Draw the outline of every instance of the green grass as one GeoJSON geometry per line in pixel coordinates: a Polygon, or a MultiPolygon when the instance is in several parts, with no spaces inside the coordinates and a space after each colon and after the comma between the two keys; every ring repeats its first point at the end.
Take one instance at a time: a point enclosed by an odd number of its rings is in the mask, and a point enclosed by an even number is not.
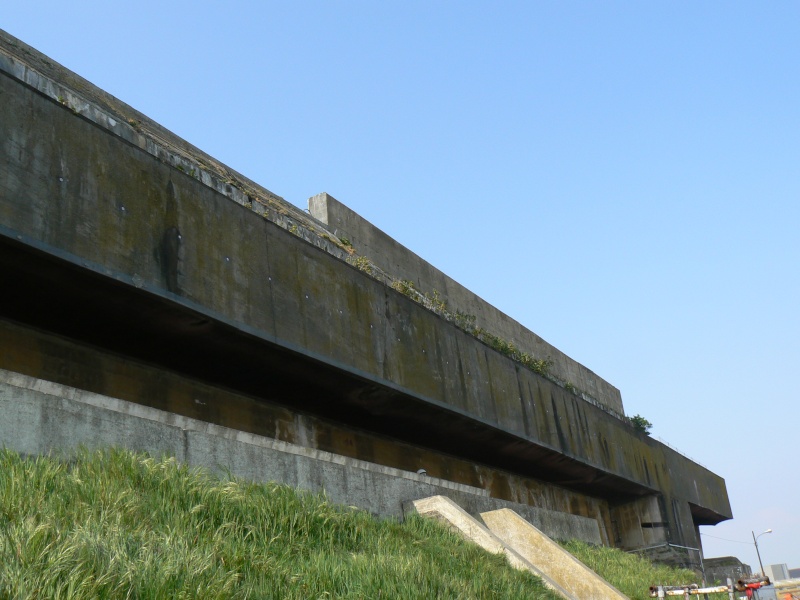
{"type": "Polygon", "coordinates": [[[635,554],[630,554],[614,548],[592,546],[580,541],[574,540],[561,544],[569,551],[591,569],[633,600],[642,600],[649,599],[649,586],[654,585],[682,585],[692,583],[700,583],[700,578],[691,570],[673,568],[654,564],[635,554]]]}
{"type": "Polygon", "coordinates": [[[157,459],[120,450],[82,451],[68,461],[45,457],[25,459],[12,451],[0,451],[0,599],[57,598],[427,598],[555,598],[534,575],[512,569],[503,557],[489,554],[464,541],[438,523],[414,516],[403,523],[376,520],[363,511],[330,505],[322,496],[298,493],[284,486],[253,484],[233,479],[221,480],[205,472],[178,464],[174,459],[157,459]]]}
{"type": "MultiPolygon", "coordinates": [[[[403,523],[375,519],[361,510],[331,505],[323,496],[299,493],[285,486],[217,478],[200,469],[191,469],[171,458],[157,459],[121,450],[80,451],[68,461],[47,457],[25,459],[10,450],[0,451],[0,600],[38,598],[393,598],[556,598],[536,577],[510,567],[502,556],[490,555],[433,521],[414,516],[403,523]]],[[[654,565],[636,555],[573,541],[563,546],[630,598],[645,599],[652,584],[683,584],[698,580],[693,572],[654,565]]]]}

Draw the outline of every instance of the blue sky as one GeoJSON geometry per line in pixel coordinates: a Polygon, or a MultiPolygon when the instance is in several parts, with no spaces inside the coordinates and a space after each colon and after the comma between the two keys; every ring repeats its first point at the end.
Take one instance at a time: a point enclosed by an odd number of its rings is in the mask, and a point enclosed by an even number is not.
{"type": "Polygon", "coordinates": [[[726,478],[735,519],[703,531],[706,556],[735,555],[758,568],[750,531],[775,530],[758,541],[764,563],[800,567],[800,484],[797,476],[799,420],[797,407],[800,185],[800,5],[796,2],[612,2],[230,1],[225,3],[85,1],[74,3],[30,1],[5,3],[0,26],[273,192],[304,208],[307,198],[325,190],[426,259],[621,389],[627,414],[641,414],[654,423],[653,433],[726,478]]]}

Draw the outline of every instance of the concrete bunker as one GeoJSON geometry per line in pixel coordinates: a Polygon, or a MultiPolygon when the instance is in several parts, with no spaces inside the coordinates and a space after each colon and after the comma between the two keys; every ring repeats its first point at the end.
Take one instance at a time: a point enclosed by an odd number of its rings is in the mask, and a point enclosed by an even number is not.
{"type": "MultiPolygon", "coordinates": [[[[701,547],[698,529],[732,517],[723,479],[628,424],[618,390],[458,284],[325,193],[309,200],[309,215],[222,164],[13,37],[0,32],[0,224],[0,314],[0,369],[318,451],[412,473],[423,467],[432,478],[480,490],[500,509],[509,504],[541,512],[561,533],[627,549],[701,547]],[[537,370],[522,355],[547,364],[537,370]]],[[[697,567],[699,556],[670,553],[669,560],[697,567]]],[[[31,431],[47,446],[48,429],[31,422],[31,431]]]]}

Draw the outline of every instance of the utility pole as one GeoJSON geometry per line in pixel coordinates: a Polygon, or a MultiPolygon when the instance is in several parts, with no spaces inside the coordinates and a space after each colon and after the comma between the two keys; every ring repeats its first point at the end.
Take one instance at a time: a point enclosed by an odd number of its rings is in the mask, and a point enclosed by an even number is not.
{"type": "Polygon", "coordinates": [[[764,570],[759,551],[757,542],[757,538],[765,534],[772,533],[773,530],[770,528],[756,536],[754,532],[755,531],[751,531],[753,538],[758,558],[762,576],[766,576],[764,570]]]}

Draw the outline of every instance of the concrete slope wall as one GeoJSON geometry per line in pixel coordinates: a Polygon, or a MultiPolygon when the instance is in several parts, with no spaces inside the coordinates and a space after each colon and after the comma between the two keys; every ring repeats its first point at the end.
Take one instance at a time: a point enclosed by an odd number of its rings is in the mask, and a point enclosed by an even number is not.
{"type": "Polygon", "coordinates": [[[48,63],[51,78],[34,67],[44,59],[6,39],[0,54],[0,224],[0,277],[7,293],[0,301],[3,316],[154,363],[259,397],[273,400],[446,452],[621,503],[655,493],[680,506],[663,517],[680,542],[695,543],[694,518],[715,522],[731,516],[723,480],[663,445],[634,431],[628,424],[513,361],[345,261],[347,253],[319,224],[241,178],[151,123],[113,111],[127,110],[69,74],[48,63]]]}

